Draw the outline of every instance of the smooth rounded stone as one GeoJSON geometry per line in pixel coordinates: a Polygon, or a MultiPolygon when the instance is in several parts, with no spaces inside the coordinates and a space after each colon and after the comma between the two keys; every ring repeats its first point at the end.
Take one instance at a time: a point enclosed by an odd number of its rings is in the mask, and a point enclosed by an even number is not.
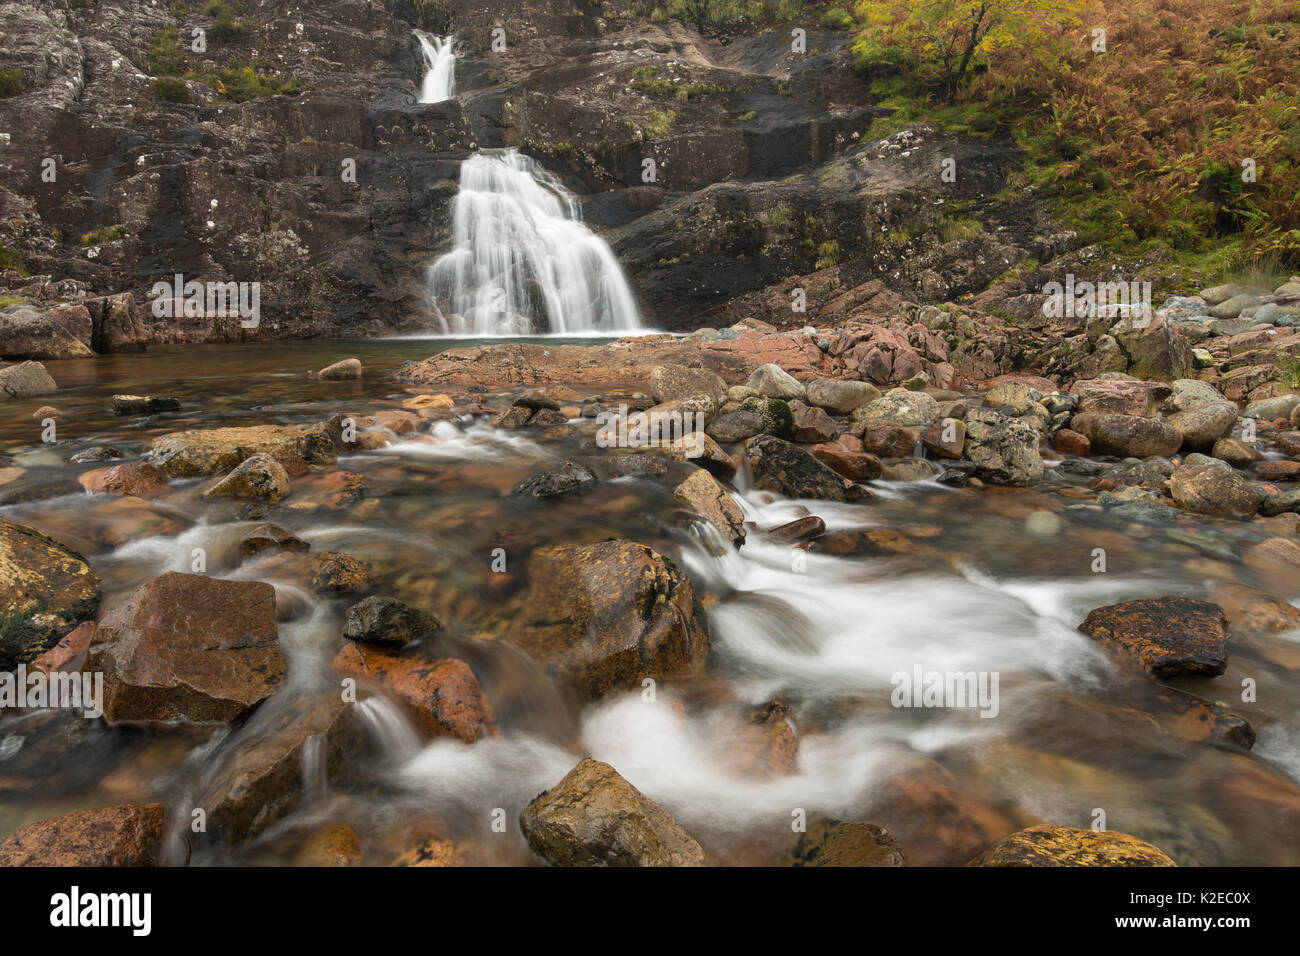
{"type": "Polygon", "coordinates": [[[715,528],[724,540],[738,546],[745,540],[744,514],[735,500],[716,480],[710,473],[702,469],[698,469],[678,485],[674,492],[674,499],[692,510],[715,528]]]}
{"type": "Polygon", "coordinates": [[[318,378],[323,381],[334,381],[357,380],[362,377],[362,365],[359,359],[350,358],[332,364],[318,371],[318,378]]]}
{"type": "Polygon", "coordinates": [[[1204,404],[1220,404],[1228,401],[1212,384],[1194,379],[1178,379],[1171,383],[1169,395],[1164,399],[1163,406],[1166,412],[1185,411],[1204,404]]]}
{"type": "Polygon", "coordinates": [[[88,471],[78,477],[78,481],[87,492],[99,494],[128,495],[146,499],[164,493],[169,489],[166,480],[160,471],[147,462],[127,462],[122,464],[88,471]]]}
{"type": "Polygon", "coordinates": [[[1286,482],[1300,479],[1300,461],[1281,459],[1256,462],[1253,466],[1252,470],[1254,477],[1260,481],[1273,482],[1286,482]]]}
{"type": "Polygon", "coordinates": [[[1053,436],[1052,447],[1059,453],[1076,457],[1083,457],[1089,455],[1091,451],[1091,443],[1088,438],[1080,433],[1068,428],[1060,428],[1053,436]]]}
{"type": "Polygon", "coordinates": [[[93,463],[123,458],[127,455],[116,447],[99,445],[90,447],[72,456],[69,460],[73,464],[93,463]]]}
{"type": "Polygon", "coordinates": [[[561,468],[529,476],[515,486],[511,493],[513,497],[544,499],[570,493],[594,483],[598,480],[595,474],[584,465],[566,460],[561,468]]]}
{"type": "Polygon", "coordinates": [[[1208,317],[1211,305],[1202,296],[1173,296],[1166,299],[1156,311],[1156,316],[1168,322],[1185,321],[1200,317],[1208,317]]]}
{"type": "Polygon", "coordinates": [[[764,428],[764,421],[758,412],[746,410],[723,414],[714,419],[705,429],[706,433],[719,442],[729,443],[746,440],[762,432],[764,428]]]}
{"type": "Polygon", "coordinates": [[[1259,513],[1267,517],[1271,517],[1283,514],[1300,512],[1300,488],[1294,488],[1275,494],[1268,495],[1264,500],[1259,509],[1259,513]]]}
{"type": "Polygon", "coordinates": [[[584,702],[597,699],[613,689],[637,686],[646,678],[686,677],[702,673],[710,650],[703,615],[690,580],[683,570],[649,547],[633,541],[614,539],[591,544],[564,544],[534,549],[527,562],[529,589],[510,631],[510,640],[531,656],[568,697],[584,702]]]}
{"type": "Polygon", "coordinates": [[[827,528],[824,519],[815,515],[806,515],[764,532],[764,537],[776,542],[790,544],[796,544],[815,539],[826,533],[827,528]]]}
{"type": "Polygon", "coordinates": [[[836,438],[840,428],[824,409],[795,402],[796,407],[792,409],[793,421],[791,432],[795,441],[812,444],[828,442],[836,438]]]}
{"type": "Polygon", "coordinates": [[[969,866],[1076,867],[1082,866],[1105,867],[1173,867],[1177,864],[1160,849],[1135,837],[1114,831],[1071,828],[1044,824],[1027,828],[1005,837],[969,862],[969,866]]]}
{"type": "Polygon", "coordinates": [[[698,867],[708,864],[704,851],[667,811],[636,789],[607,764],[587,758],[582,760],[558,783],[536,797],[520,814],[520,828],[532,851],[554,866],[698,867]]]}
{"type": "Polygon", "coordinates": [[[239,543],[239,551],[242,556],[248,557],[266,552],[286,551],[296,553],[304,553],[310,550],[310,544],[280,527],[270,523],[262,523],[242,533],[239,543]]]}
{"type": "Polygon", "coordinates": [[[1157,455],[1163,457],[1172,456],[1182,446],[1183,436],[1177,429],[1156,419],[1116,414],[1083,413],[1074,416],[1070,425],[1071,429],[1080,433],[1089,439],[1093,453],[1142,458],[1157,455]]]}
{"type": "Polygon", "coordinates": [[[1288,431],[1276,435],[1274,439],[1279,449],[1282,453],[1295,458],[1300,458],[1300,431],[1288,431]]]}
{"type": "Polygon", "coordinates": [[[1042,478],[1044,466],[1039,451],[1039,434],[1025,419],[1003,415],[989,408],[971,409],[966,418],[965,456],[975,464],[975,476],[992,483],[1018,485],[1029,484],[1042,478]]]}
{"type": "Polygon", "coordinates": [[[182,406],[179,399],[167,396],[118,394],[110,397],[110,407],[115,414],[121,416],[140,416],[180,410],[182,406]]]}
{"type": "Polygon", "coordinates": [[[728,388],[724,380],[715,373],[707,370],[675,364],[666,364],[652,369],[650,380],[651,394],[657,404],[693,395],[704,394],[713,398],[716,407],[720,407],[728,398],[728,388]]]}
{"type": "Polygon", "coordinates": [[[443,625],[437,615],[411,606],[393,598],[370,596],[346,609],[342,636],[346,640],[399,649],[442,631],[443,625]]]}
{"type": "Polygon", "coordinates": [[[882,468],[882,478],[889,481],[908,482],[931,480],[937,477],[938,472],[934,464],[925,459],[905,458],[895,462],[884,464],[882,468]]]}
{"type": "Polygon", "coordinates": [[[1278,319],[1282,316],[1282,309],[1275,303],[1265,303],[1257,309],[1252,317],[1256,323],[1266,323],[1272,325],[1276,324],[1278,319]]]}
{"type": "Polygon", "coordinates": [[[1262,460],[1263,456],[1254,446],[1230,437],[1222,437],[1215,442],[1210,453],[1213,458],[1221,460],[1234,467],[1244,468],[1257,461],[1262,460]]]}
{"type": "Polygon", "coordinates": [[[284,499],[290,491],[290,480],[286,469],[271,455],[261,453],[250,456],[226,476],[204,491],[202,497],[207,498],[220,496],[259,501],[276,502],[284,499]]]}
{"type": "Polygon", "coordinates": [[[410,646],[400,649],[347,642],[330,663],[336,675],[353,678],[361,685],[376,689],[399,704],[422,737],[427,739],[450,738],[471,745],[495,728],[495,716],[477,678],[467,663],[459,659],[433,657],[424,646],[410,646]]]}
{"type": "Polygon", "coordinates": [[[874,824],[822,819],[816,822],[797,838],[787,857],[787,865],[798,867],[902,867],[908,865],[908,857],[905,850],[886,828],[874,824]]]}
{"type": "Polygon", "coordinates": [[[875,400],[855,410],[852,414],[852,423],[857,427],[888,423],[910,427],[926,426],[940,417],[938,402],[925,392],[894,389],[875,400]]]}
{"type": "Polygon", "coordinates": [[[1025,517],[1025,530],[1032,535],[1040,537],[1053,537],[1060,533],[1063,523],[1059,515],[1053,512],[1040,510],[1031,513],[1025,517]]]}
{"type": "Polygon", "coordinates": [[[1217,604],[1173,596],[1134,600],[1097,608],[1088,614],[1079,629],[1108,649],[1128,657],[1142,666],[1150,675],[1162,678],[1195,675],[1219,676],[1226,669],[1227,618],[1217,604]]]}
{"type": "Polygon", "coordinates": [[[765,397],[783,399],[803,399],[806,395],[806,386],[777,365],[769,363],[758,367],[752,373],[746,385],[765,397]]]}
{"type": "Polygon", "coordinates": [[[1129,485],[1115,490],[1100,493],[1097,498],[1097,504],[1107,509],[1107,513],[1129,520],[1135,520],[1151,523],[1167,523],[1173,520],[1174,510],[1166,505],[1160,495],[1153,491],[1133,485],[1129,485]]]}
{"type": "Polygon", "coordinates": [[[77,552],[37,530],[0,518],[0,614],[7,619],[0,637],[0,670],[11,671],[19,664],[31,661],[82,622],[94,619],[101,602],[100,582],[87,561],[77,552]]]}
{"type": "Polygon", "coordinates": [[[746,399],[741,404],[741,410],[758,414],[762,424],[762,434],[771,435],[781,438],[791,438],[793,426],[793,412],[788,402],[777,398],[760,396],[746,399]]]}
{"type": "Polygon", "coordinates": [[[938,458],[947,459],[958,459],[962,457],[966,439],[966,423],[961,419],[945,417],[933,422],[921,436],[922,445],[938,458]]]}
{"type": "Polygon", "coordinates": [[[749,398],[760,397],[757,391],[745,385],[731,386],[727,391],[727,400],[730,402],[741,403],[749,398]]]}
{"type": "Polygon", "coordinates": [[[744,447],[744,457],[751,470],[756,487],[792,498],[809,498],[839,501],[845,501],[844,480],[805,449],[770,435],[760,435],[749,440],[744,447]]]}
{"type": "Polygon", "coordinates": [[[900,383],[900,387],[912,391],[920,391],[929,387],[930,383],[928,375],[923,371],[917,373],[900,383]]]}
{"type": "Polygon", "coordinates": [[[839,415],[849,414],[856,409],[881,397],[880,391],[872,383],[851,380],[820,378],[806,384],[806,394],[808,403],[839,415]]]}
{"type": "Polygon", "coordinates": [[[1217,319],[1229,319],[1237,317],[1246,309],[1260,305],[1262,301],[1260,296],[1248,293],[1243,293],[1233,296],[1211,307],[1210,312],[1211,316],[1217,319]]]}
{"type": "Polygon", "coordinates": [[[1214,456],[1197,453],[1190,453],[1183,459],[1181,467],[1191,468],[1204,466],[1220,468],[1231,471],[1232,465],[1226,461],[1214,456]]]}
{"type": "Polygon", "coordinates": [[[884,457],[908,457],[914,454],[919,438],[917,432],[903,426],[887,422],[865,425],[859,434],[865,451],[884,457]]]}
{"type": "Polygon", "coordinates": [[[843,477],[855,482],[873,480],[881,477],[883,464],[876,455],[864,452],[847,450],[837,443],[817,444],[810,449],[814,457],[843,477]]]}
{"type": "Polygon", "coordinates": [[[1203,514],[1226,517],[1248,518],[1256,513],[1264,497],[1264,491],[1230,469],[1222,467],[1184,465],[1175,471],[1169,480],[1171,495],[1181,508],[1203,514]]]}
{"type": "Polygon", "coordinates": [[[1292,394],[1288,394],[1250,403],[1242,414],[1242,417],[1268,421],[1280,419],[1288,419],[1295,408],[1300,405],[1300,395],[1292,394]]]}
{"type": "Polygon", "coordinates": [[[126,804],[83,810],[21,826],[10,833],[0,842],[0,867],[148,867],[164,865],[165,808],[163,803],[142,804],[126,804]]]}
{"type": "Polygon", "coordinates": [[[1216,306],[1235,297],[1246,293],[1246,289],[1236,284],[1221,284],[1200,291],[1199,297],[1211,306],[1216,306]]]}
{"type": "Polygon", "coordinates": [[[162,724],[174,721],[198,723],[227,723],[240,717],[278,690],[285,677],[285,661],[280,651],[275,612],[275,588],[262,582],[222,580],[205,575],[168,572],[146,583],[101,619],[85,665],[91,671],[103,671],[105,686],[104,717],[111,724],[136,722],[162,724]]]}
{"type": "Polygon", "coordinates": [[[1206,349],[1198,347],[1194,347],[1191,351],[1193,361],[1195,368],[1211,368],[1214,364],[1214,355],[1206,349]]]}
{"type": "Polygon", "coordinates": [[[1155,715],[1163,730],[1181,739],[1202,743],[1226,743],[1246,749],[1252,748],[1257,736],[1255,730],[1246,718],[1202,697],[1172,687],[1160,687],[1156,692],[1155,697],[1163,706],[1155,715]]]}
{"type": "Polygon", "coordinates": [[[994,386],[984,394],[984,403],[986,408],[1000,409],[1008,407],[1012,409],[1011,414],[1022,415],[1028,412],[1032,406],[1038,403],[1042,394],[1025,383],[1017,381],[1007,381],[994,386]]]}
{"type": "Polygon", "coordinates": [[[1202,404],[1190,409],[1167,415],[1163,422],[1178,431],[1182,436],[1183,448],[1205,451],[1210,450],[1218,440],[1228,435],[1236,422],[1239,412],[1235,404],[1223,402],[1202,404]]]}
{"type": "Polygon", "coordinates": [[[32,397],[57,392],[58,386],[43,365],[36,361],[25,361],[16,365],[0,367],[0,400],[32,397]]]}
{"type": "Polygon", "coordinates": [[[46,419],[58,419],[62,414],[60,410],[52,406],[47,405],[39,408],[32,414],[32,419],[36,421],[43,421],[46,419]]]}
{"type": "Polygon", "coordinates": [[[336,452],[336,428],[341,416],[313,425],[295,426],[270,425],[192,430],[173,433],[155,439],[150,459],[168,477],[201,477],[230,471],[251,456],[261,453],[278,458],[299,458],[312,463],[333,462],[336,452]]]}

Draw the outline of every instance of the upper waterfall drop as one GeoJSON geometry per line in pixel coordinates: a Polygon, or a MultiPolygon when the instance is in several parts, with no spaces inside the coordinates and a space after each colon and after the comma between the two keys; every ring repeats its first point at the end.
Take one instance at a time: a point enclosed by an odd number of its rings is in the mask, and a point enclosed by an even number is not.
{"type": "Polygon", "coordinates": [[[454,51],[455,33],[444,38],[416,30],[414,32],[421,46],[425,62],[426,71],[423,77],[419,103],[439,103],[453,98],[456,94],[455,81],[455,55],[454,51]]]}
{"type": "Polygon", "coordinates": [[[452,249],[429,267],[429,284],[433,302],[447,333],[474,336],[512,335],[533,333],[634,332],[642,326],[632,290],[610,246],[583,223],[577,199],[552,175],[530,158],[513,149],[482,151],[462,163],[460,188],[453,207],[452,249]]]}

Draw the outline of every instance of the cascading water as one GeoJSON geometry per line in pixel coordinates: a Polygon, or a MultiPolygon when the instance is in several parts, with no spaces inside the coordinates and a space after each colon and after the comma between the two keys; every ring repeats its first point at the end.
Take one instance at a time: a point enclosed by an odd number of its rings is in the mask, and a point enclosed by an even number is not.
{"type": "Polygon", "coordinates": [[[609,245],[584,225],[577,200],[550,174],[515,149],[479,153],[462,164],[460,189],[453,207],[453,248],[429,267],[430,292],[446,333],[471,336],[491,336],[535,333],[632,332],[642,327],[633,293],[609,245]]]}
{"type": "Polygon", "coordinates": [[[456,95],[455,72],[454,34],[445,38],[436,36],[418,30],[414,31],[423,53],[426,70],[422,82],[419,103],[438,103],[451,99],[456,95]]]}

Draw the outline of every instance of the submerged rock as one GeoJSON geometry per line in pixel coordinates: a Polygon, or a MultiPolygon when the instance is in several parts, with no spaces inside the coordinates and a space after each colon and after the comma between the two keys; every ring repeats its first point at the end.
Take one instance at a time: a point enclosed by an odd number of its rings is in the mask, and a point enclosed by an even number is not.
{"type": "Polygon", "coordinates": [[[169,572],[141,586],[127,600],[102,618],[87,660],[87,669],[105,673],[105,718],[111,723],[185,721],[195,723],[225,723],[240,717],[277,691],[284,679],[286,667],[280,651],[275,614],[275,589],[266,583],[217,579],[204,575],[169,572]]]}
{"type": "Polygon", "coordinates": [[[89,493],[123,495],[148,498],[164,493],[168,490],[166,479],[159,470],[147,462],[129,462],[119,465],[88,471],[79,476],[78,481],[89,493]]]}
{"type": "Polygon", "coordinates": [[[788,856],[789,865],[798,867],[811,866],[854,867],[900,867],[908,865],[908,857],[904,849],[885,828],[874,824],[822,819],[815,823],[797,839],[788,856]]]}
{"type": "Polygon", "coordinates": [[[707,862],[703,849],[686,833],[667,811],[632,786],[609,765],[584,758],[558,784],[536,797],[520,815],[520,827],[531,849],[553,866],[704,866],[707,862]]]}
{"type": "Polygon", "coordinates": [[[529,589],[518,625],[510,631],[510,639],[530,654],[556,682],[580,700],[594,700],[613,688],[636,685],[643,679],[693,675],[703,670],[708,654],[707,630],[689,578],[673,564],[647,546],[629,540],[612,540],[591,544],[567,544],[536,549],[528,560],[529,589]]]}
{"type": "Polygon", "coordinates": [[[1169,867],[1177,865],[1162,850],[1135,837],[1112,831],[1098,831],[1049,825],[1038,825],[1010,834],[969,862],[970,866],[1092,866],[1169,867]]]}
{"type": "Polygon", "coordinates": [[[1132,658],[1153,676],[1220,675],[1226,668],[1227,620],[1220,606],[1207,602],[1172,596],[1129,601],[1093,609],[1080,626],[1080,630],[1106,647],[1132,658]]]}
{"type": "Polygon", "coordinates": [[[333,460],[336,450],[332,422],[304,426],[268,425],[184,431],[162,436],[154,441],[151,462],[169,477],[199,477],[230,471],[253,455],[264,454],[277,458],[300,458],[313,463],[325,463],[333,460]]]}
{"type": "Polygon", "coordinates": [[[441,631],[443,627],[441,620],[435,615],[391,598],[372,596],[349,607],[345,613],[343,636],[345,640],[399,649],[441,631]]]}
{"type": "Polygon", "coordinates": [[[318,371],[318,378],[323,381],[359,380],[362,376],[362,365],[359,359],[349,358],[332,364],[318,371]]]}
{"type": "Polygon", "coordinates": [[[122,394],[112,395],[110,405],[115,414],[122,416],[130,415],[135,416],[149,415],[181,409],[181,402],[177,399],[172,397],[151,395],[145,396],[122,394]]]}
{"type": "Polygon", "coordinates": [[[290,480],[286,469],[273,457],[264,453],[258,453],[247,458],[228,474],[203,492],[203,498],[223,496],[249,500],[277,502],[286,497],[290,490],[290,480]]]}
{"type": "Polygon", "coordinates": [[[80,623],[94,618],[100,606],[101,594],[100,581],[82,555],[34,529],[0,518],[0,670],[12,670],[19,662],[29,662],[80,623]]]}
{"type": "Polygon", "coordinates": [[[135,867],[163,865],[162,851],[165,811],[162,803],[143,805],[127,804],[84,810],[29,824],[13,831],[0,842],[0,866],[85,867],[135,867]]]}
{"type": "Polygon", "coordinates": [[[541,499],[554,497],[572,492],[598,481],[597,476],[586,466],[573,462],[565,462],[560,469],[541,473],[528,477],[515,486],[510,495],[515,497],[541,499]]]}

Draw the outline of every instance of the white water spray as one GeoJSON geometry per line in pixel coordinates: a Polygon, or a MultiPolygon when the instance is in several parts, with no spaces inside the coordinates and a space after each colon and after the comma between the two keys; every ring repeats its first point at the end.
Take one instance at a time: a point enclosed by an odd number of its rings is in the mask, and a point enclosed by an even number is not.
{"type": "Polygon", "coordinates": [[[582,223],[578,202],[555,177],[515,149],[479,153],[462,165],[460,189],[453,207],[453,248],[430,267],[428,284],[445,333],[472,336],[512,335],[545,332],[554,333],[638,331],[640,320],[633,293],[610,247],[582,223]]]}
{"type": "Polygon", "coordinates": [[[451,99],[456,95],[455,78],[455,58],[454,47],[455,35],[440,37],[416,30],[415,34],[422,50],[426,70],[422,82],[419,103],[438,103],[451,99]]]}

